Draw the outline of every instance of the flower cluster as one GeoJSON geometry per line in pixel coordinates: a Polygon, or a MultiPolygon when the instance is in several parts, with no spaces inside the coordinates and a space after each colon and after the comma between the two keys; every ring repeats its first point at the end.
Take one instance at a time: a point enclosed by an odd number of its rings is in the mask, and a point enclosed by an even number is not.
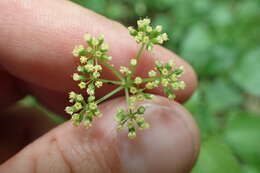
{"type": "Polygon", "coordinates": [[[117,114],[116,113],[115,119],[118,123],[117,127],[119,130],[124,128],[124,125],[127,124],[128,132],[128,137],[131,138],[135,138],[136,136],[136,126],[140,128],[138,129],[142,129],[141,130],[149,128],[149,123],[145,121],[144,117],[142,115],[145,111],[145,107],[143,106],[139,106],[136,111],[132,112],[131,112],[130,116],[128,111],[127,113],[124,109],[118,109],[117,114]]]}
{"type": "Polygon", "coordinates": [[[102,114],[98,109],[97,103],[95,101],[95,97],[91,95],[91,96],[88,97],[87,102],[85,105],[85,108],[83,114],[84,112],[84,118],[83,123],[85,127],[91,127],[91,123],[92,123],[94,117],[100,118],[101,116],[102,118],[102,114]]]}
{"type": "MultiPolygon", "coordinates": [[[[160,86],[162,87],[165,94],[170,99],[175,99],[174,91],[186,88],[185,87],[185,83],[179,80],[179,78],[183,72],[183,67],[177,67],[173,60],[171,60],[167,63],[165,63],[158,61],[155,62],[155,68],[149,71],[148,74],[149,78],[142,78],[138,76],[133,79],[131,86],[126,90],[129,90],[130,96],[128,102],[128,106],[129,110],[125,111],[120,108],[115,118],[118,124],[118,129],[122,129],[125,125],[128,129],[128,135],[130,139],[136,136],[136,127],[139,127],[139,129],[145,129],[149,127],[149,123],[145,121],[144,117],[140,115],[145,113],[145,108],[142,106],[138,107],[136,106],[138,102],[142,102],[148,99],[152,99],[154,95],[144,92],[144,91],[148,90],[153,89],[160,86]],[[144,88],[143,86],[144,83],[144,88]]],[[[121,67],[120,71],[124,72],[125,75],[127,73],[131,74],[129,69],[125,67],[121,67]]]]}
{"type": "Polygon", "coordinates": [[[149,18],[145,18],[141,20],[138,20],[137,23],[137,29],[134,29],[132,26],[128,27],[129,32],[135,39],[135,40],[138,44],[141,43],[145,45],[147,50],[152,50],[154,44],[162,44],[166,41],[168,40],[168,35],[165,33],[161,33],[162,31],[162,26],[160,25],[153,27],[150,25],[151,21],[149,18]]]}
{"type": "Polygon", "coordinates": [[[98,118],[102,116],[102,114],[97,108],[97,104],[94,102],[95,98],[94,96],[89,96],[88,99],[87,104],[85,101],[82,95],[81,94],[77,94],[74,92],[70,92],[69,94],[69,98],[71,103],[75,103],[71,106],[67,106],[65,109],[66,113],[72,115],[72,120],[74,125],[78,125],[82,122],[86,127],[90,127],[94,116],[98,118]]]}
{"type": "Polygon", "coordinates": [[[65,109],[65,112],[71,115],[72,115],[73,124],[77,125],[81,122],[82,118],[83,117],[81,113],[80,113],[83,107],[84,103],[84,99],[82,95],[81,94],[77,94],[73,91],[69,93],[69,101],[70,103],[74,103],[75,104],[71,106],[67,106],[65,109]]]}
{"type": "Polygon", "coordinates": [[[166,94],[170,100],[175,98],[175,96],[173,92],[175,90],[180,90],[185,88],[185,84],[184,81],[180,81],[179,78],[183,72],[184,70],[183,66],[177,67],[173,60],[171,60],[167,63],[165,63],[158,61],[155,62],[155,69],[148,72],[148,77],[149,75],[150,79],[155,79],[151,81],[146,83],[145,88],[148,89],[152,89],[157,87],[162,86],[165,95],[166,94]]]}
{"type": "Polygon", "coordinates": [[[87,101],[80,95],[73,92],[69,93],[70,102],[76,102],[73,106],[66,107],[65,111],[72,115],[72,120],[75,125],[78,125],[81,121],[86,127],[90,127],[93,117],[101,117],[102,115],[98,109],[97,104],[95,101],[95,88],[100,88],[104,84],[100,78],[102,67],[98,62],[103,62],[111,59],[111,56],[107,56],[108,46],[104,41],[104,37],[102,36],[96,38],[87,33],[84,35],[84,39],[88,45],[86,48],[82,45],[75,46],[75,47],[72,53],[75,57],[79,57],[79,64],[77,67],[77,73],[74,73],[72,77],[74,81],[77,81],[80,89],[84,89],[88,95],[87,101]],[[81,101],[75,100],[74,97],[82,97],[81,101]]]}
{"type": "Polygon", "coordinates": [[[87,59],[86,58],[91,56],[92,59],[102,59],[109,60],[111,57],[106,54],[107,50],[108,52],[108,46],[105,42],[104,44],[104,36],[102,35],[98,37],[97,38],[92,36],[88,33],[84,35],[84,39],[88,45],[88,47],[86,48],[82,45],[78,45],[73,49],[72,54],[76,57],[80,57],[81,64],[82,63],[86,63],[87,61],[87,59]]]}
{"type": "Polygon", "coordinates": [[[77,73],[73,73],[73,80],[81,82],[78,84],[81,89],[85,89],[87,87],[87,90],[86,90],[89,95],[94,95],[94,90],[95,86],[99,88],[103,85],[103,82],[99,80],[100,74],[101,69],[102,71],[102,66],[97,63],[100,61],[106,61],[111,59],[111,57],[106,54],[108,50],[108,45],[104,42],[104,38],[105,37],[101,36],[97,38],[93,37],[89,34],[85,34],[84,36],[84,40],[88,43],[88,47],[86,48],[85,48],[81,45],[77,46],[76,45],[72,53],[76,57],[80,57],[80,64],[77,68],[77,71],[82,74],[81,75],[77,73]],[[84,77],[88,75],[88,78],[84,77]],[[87,86],[89,83],[88,88],[87,86]]]}
{"type": "Polygon", "coordinates": [[[84,90],[88,96],[86,99],[80,94],[73,92],[69,92],[69,100],[73,105],[65,108],[65,111],[72,116],[73,124],[78,125],[81,123],[87,127],[90,127],[94,118],[98,118],[102,116],[102,114],[98,109],[98,104],[102,102],[118,92],[124,89],[127,106],[127,109],[118,109],[115,119],[117,123],[117,128],[119,129],[128,128],[128,138],[136,138],[136,129],[146,129],[151,125],[144,119],[145,107],[140,103],[146,100],[153,99],[153,95],[146,92],[157,87],[161,87],[170,100],[175,98],[174,91],[177,90],[184,89],[185,83],[179,80],[181,75],[183,72],[183,67],[178,67],[171,59],[167,64],[156,60],[154,69],[150,70],[146,79],[135,75],[135,71],[144,50],[144,48],[151,51],[155,44],[161,44],[168,39],[167,33],[162,33],[162,26],[152,27],[150,19],[146,18],[141,20],[137,21],[138,28],[128,27],[130,33],[138,44],[140,44],[140,47],[136,57],[131,59],[128,66],[122,66],[118,69],[108,62],[112,57],[107,55],[108,45],[104,43],[104,37],[102,36],[96,38],[87,33],[84,38],[88,46],[79,45],[75,47],[72,53],[75,57],[79,57],[79,62],[77,68],[77,73],[73,73],[73,80],[78,82],[79,88],[84,90]],[[96,88],[101,88],[105,82],[117,86],[116,88],[102,97],[96,100],[95,95],[96,88]],[[101,79],[102,66],[106,66],[117,78],[118,80],[101,79]]]}

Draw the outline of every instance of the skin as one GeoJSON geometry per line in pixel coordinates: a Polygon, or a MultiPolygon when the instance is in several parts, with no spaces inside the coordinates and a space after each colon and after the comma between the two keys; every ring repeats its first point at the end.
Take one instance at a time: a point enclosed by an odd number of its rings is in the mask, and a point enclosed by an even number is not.
{"type": "MultiPolygon", "coordinates": [[[[160,88],[151,92],[157,94],[155,101],[145,103],[148,107],[145,116],[151,125],[150,129],[138,132],[137,138],[133,140],[128,139],[125,131],[119,132],[114,129],[113,116],[117,107],[124,107],[125,103],[122,92],[99,106],[105,117],[95,121],[92,128],[87,130],[83,127],[75,128],[69,121],[58,126],[43,116],[44,113],[37,109],[31,108],[12,106],[17,100],[28,94],[34,95],[41,103],[53,111],[64,116],[64,107],[68,105],[67,92],[72,90],[78,91],[76,84],[71,80],[71,75],[74,71],[76,64],[75,58],[70,53],[75,44],[84,44],[82,37],[84,33],[88,32],[96,36],[102,33],[105,37],[105,41],[110,45],[109,54],[114,57],[111,62],[117,68],[121,65],[127,65],[130,59],[136,54],[137,46],[124,26],[68,1],[60,0],[25,0],[21,1],[15,0],[0,0],[0,7],[1,11],[0,18],[0,94],[1,98],[0,103],[0,159],[2,163],[0,167],[0,172],[27,172],[108,172],[166,172],[182,173],[189,172],[193,166],[197,157],[199,148],[199,134],[194,121],[189,113],[179,104],[187,100],[192,94],[196,87],[196,76],[190,65],[173,53],[157,45],[154,51],[144,53],[137,72],[137,76],[144,76],[147,71],[152,68],[155,59],[166,61],[170,58],[174,59],[178,65],[183,65],[185,69],[182,79],[187,85],[186,89],[176,92],[177,96],[176,102],[169,101],[163,97],[160,88]]],[[[111,90],[111,86],[105,86],[97,92],[101,96],[111,90]]],[[[110,72],[105,69],[101,77],[114,79],[110,72]]]]}

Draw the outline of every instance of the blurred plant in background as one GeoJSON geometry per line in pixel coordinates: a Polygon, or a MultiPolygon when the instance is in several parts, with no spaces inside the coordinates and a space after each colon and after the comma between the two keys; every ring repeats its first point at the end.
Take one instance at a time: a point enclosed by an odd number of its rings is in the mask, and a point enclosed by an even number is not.
{"type": "Polygon", "coordinates": [[[202,144],[200,156],[196,166],[192,173],[260,173],[260,55],[260,0],[73,0],[73,1],[108,17],[119,21],[126,25],[131,25],[139,18],[148,16],[157,24],[163,25],[170,38],[166,46],[173,51],[192,64],[199,76],[199,85],[197,90],[191,99],[185,105],[194,116],[200,129],[202,138],[202,144]]]}

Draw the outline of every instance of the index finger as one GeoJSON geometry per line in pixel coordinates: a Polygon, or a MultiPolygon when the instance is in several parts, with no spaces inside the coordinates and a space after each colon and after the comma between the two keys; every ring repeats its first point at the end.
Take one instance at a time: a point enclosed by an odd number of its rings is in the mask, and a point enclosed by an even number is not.
{"type": "MultiPolygon", "coordinates": [[[[81,37],[87,32],[95,35],[104,34],[105,40],[110,46],[109,54],[113,57],[112,63],[117,68],[122,65],[127,65],[129,60],[136,54],[137,47],[133,40],[129,35],[127,29],[119,23],[115,22],[79,6],[68,1],[57,0],[35,1],[19,1],[1,0],[0,5],[2,12],[0,23],[1,26],[0,33],[1,40],[0,45],[1,58],[0,63],[12,74],[19,78],[46,88],[59,91],[68,91],[76,87],[75,83],[71,80],[71,76],[75,69],[74,59],[70,53],[75,44],[81,44],[83,40],[81,37]]],[[[196,77],[194,72],[190,66],[183,60],[164,48],[156,47],[155,50],[157,59],[161,59],[174,58],[177,65],[183,65],[185,69],[182,79],[187,85],[185,90],[176,92],[177,100],[182,101],[186,100],[192,93],[196,86],[196,77]]],[[[141,75],[153,65],[153,58],[154,54],[145,54],[144,58],[139,67],[138,73],[141,75]]],[[[155,93],[163,94],[159,90],[155,93]]],[[[111,73],[103,72],[110,75],[111,73]]]]}

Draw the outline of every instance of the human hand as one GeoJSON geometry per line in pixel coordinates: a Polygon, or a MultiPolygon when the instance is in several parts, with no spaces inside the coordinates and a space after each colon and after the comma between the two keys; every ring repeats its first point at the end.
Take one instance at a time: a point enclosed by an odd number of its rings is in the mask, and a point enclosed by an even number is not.
{"type": "MultiPolygon", "coordinates": [[[[1,12],[0,17],[0,92],[1,96],[0,105],[0,110],[4,111],[7,106],[28,94],[32,94],[43,104],[55,112],[62,115],[67,99],[67,92],[77,87],[71,78],[75,65],[74,60],[70,53],[75,44],[79,43],[83,34],[89,32],[94,35],[104,34],[106,42],[111,46],[109,54],[113,56],[112,62],[115,66],[126,65],[129,59],[135,54],[137,47],[125,27],[68,1],[56,0],[35,1],[31,0],[16,1],[12,0],[1,0],[0,5],[1,12]]],[[[161,96],[162,92],[158,89],[153,92],[158,95],[154,101],[147,103],[148,107],[144,115],[152,127],[148,130],[140,132],[135,140],[129,140],[124,132],[116,132],[112,118],[116,109],[112,107],[125,106],[124,100],[119,96],[100,105],[100,109],[105,116],[94,123],[92,128],[87,130],[82,127],[76,128],[69,122],[63,124],[33,142],[0,166],[0,172],[24,172],[28,173],[33,172],[165,172],[171,172],[180,173],[189,172],[193,165],[197,156],[199,145],[198,132],[196,126],[189,113],[178,103],[169,101],[161,96]]],[[[25,139],[31,139],[50,128],[54,126],[35,111],[24,112],[17,108],[10,118],[2,115],[11,113],[6,111],[0,116],[1,135],[0,146],[5,146],[4,142],[8,141],[18,148],[23,146],[25,139]],[[5,133],[16,131],[21,135],[15,133],[5,133]],[[31,133],[21,133],[24,130],[31,133]]],[[[187,85],[186,89],[176,93],[178,102],[182,102],[188,99],[196,87],[196,77],[192,69],[188,64],[166,49],[159,47],[155,47],[155,53],[146,53],[137,72],[140,75],[150,69],[153,63],[153,57],[164,60],[172,56],[178,65],[183,65],[185,69],[182,79],[187,85]]],[[[101,96],[111,88],[107,86],[97,93],[101,96]]],[[[1,148],[0,151],[11,152],[10,148],[1,148]]],[[[104,72],[103,76],[109,76],[109,72],[104,72]]]]}

